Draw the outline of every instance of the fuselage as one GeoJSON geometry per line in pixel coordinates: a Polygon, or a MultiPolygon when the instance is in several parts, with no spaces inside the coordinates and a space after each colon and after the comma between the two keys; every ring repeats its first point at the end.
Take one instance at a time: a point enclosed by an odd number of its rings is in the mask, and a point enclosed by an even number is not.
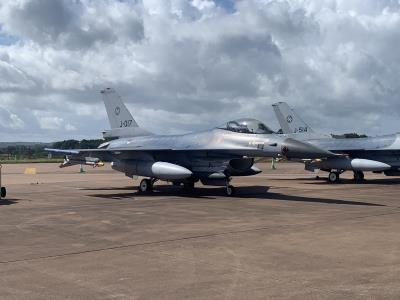
{"type": "Polygon", "coordinates": [[[146,165],[153,162],[164,162],[184,167],[192,172],[194,178],[201,179],[208,178],[219,179],[226,176],[249,176],[261,172],[253,166],[253,157],[275,157],[281,154],[282,146],[286,138],[272,134],[251,134],[232,132],[221,129],[211,129],[213,130],[177,135],[156,135],[122,138],[105,143],[99,147],[108,150],[112,153],[108,158],[114,168],[131,176],[138,172],[137,162],[145,162],[146,165]]]}
{"type": "Polygon", "coordinates": [[[170,163],[187,168],[198,178],[208,177],[217,174],[223,174],[231,176],[247,176],[259,173],[253,166],[255,157],[276,157],[284,155],[288,157],[322,156],[327,154],[309,145],[278,134],[260,134],[235,132],[217,128],[212,130],[180,135],[156,135],[122,138],[102,144],[100,148],[110,153],[107,160],[114,163],[114,166],[124,166],[119,169],[126,173],[127,168],[131,168],[131,173],[135,174],[137,167],[137,162],[163,162],[170,163]],[[125,167],[129,165],[134,167],[125,167]]]}
{"type": "Polygon", "coordinates": [[[116,149],[120,149],[132,150],[136,149],[162,150],[189,151],[221,150],[221,152],[238,155],[264,157],[277,156],[280,152],[280,145],[287,138],[274,134],[251,134],[232,132],[221,129],[211,129],[213,130],[185,134],[181,135],[156,135],[142,136],[130,138],[121,138],[107,143],[107,149],[111,150],[116,149]]]}

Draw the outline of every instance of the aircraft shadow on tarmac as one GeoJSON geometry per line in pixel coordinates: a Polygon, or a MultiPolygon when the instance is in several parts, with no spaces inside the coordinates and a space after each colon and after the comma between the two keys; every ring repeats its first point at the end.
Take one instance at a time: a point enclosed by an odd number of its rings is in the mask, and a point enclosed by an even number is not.
{"type": "Polygon", "coordinates": [[[0,202],[0,206],[10,205],[18,203],[17,199],[1,199],[0,202]]]}
{"type": "MultiPolygon", "coordinates": [[[[316,184],[323,185],[330,185],[335,186],[335,184],[329,183],[325,177],[321,177],[317,178],[313,177],[311,178],[307,178],[301,177],[303,178],[278,178],[273,180],[280,181],[301,181],[306,184],[312,185],[316,184]]],[[[370,179],[366,178],[365,180],[358,183],[357,184],[367,184],[371,185],[375,184],[384,185],[399,185],[400,183],[400,178],[393,178],[387,179],[389,178],[370,179]]],[[[341,178],[339,182],[339,184],[356,184],[352,178],[341,178]]]]}
{"type": "MultiPolygon", "coordinates": [[[[380,179],[367,179],[362,181],[358,183],[355,183],[354,179],[341,178],[338,184],[355,184],[360,185],[358,184],[367,185],[399,185],[400,183],[400,179],[396,178],[397,179],[388,179],[384,178],[380,179]]],[[[305,183],[308,184],[327,184],[331,185],[331,183],[328,183],[326,179],[325,178],[321,178],[316,181],[305,183]]]]}
{"type": "MultiPolygon", "coordinates": [[[[210,199],[217,200],[217,197],[226,197],[224,188],[209,188],[205,187],[197,188],[192,192],[185,191],[176,187],[157,185],[153,193],[141,193],[137,191],[136,187],[126,187],[106,188],[100,190],[113,191],[135,190],[133,192],[127,193],[126,192],[105,194],[92,194],[86,195],[91,197],[107,199],[122,199],[146,197],[156,196],[157,197],[169,196],[191,198],[210,199]]],[[[318,198],[299,196],[282,194],[280,193],[268,192],[269,187],[261,186],[251,186],[249,187],[237,187],[235,196],[227,199],[232,199],[233,202],[236,199],[254,199],[275,200],[284,201],[303,202],[329,204],[344,205],[367,206],[386,206],[380,204],[358,201],[341,200],[337,199],[322,198],[318,198]]]]}

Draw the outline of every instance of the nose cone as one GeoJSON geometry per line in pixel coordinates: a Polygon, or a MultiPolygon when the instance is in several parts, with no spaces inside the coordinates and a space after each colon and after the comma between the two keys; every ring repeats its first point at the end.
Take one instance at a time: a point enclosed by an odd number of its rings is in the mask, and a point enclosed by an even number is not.
{"type": "Polygon", "coordinates": [[[302,142],[291,138],[288,138],[283,141],[281,145],[281,151],[282,155],[288,158],[308,159],[312,159],[330,157],[336,155],[331,152],[315,146],[311,144],[306,142],[302,142]]]}

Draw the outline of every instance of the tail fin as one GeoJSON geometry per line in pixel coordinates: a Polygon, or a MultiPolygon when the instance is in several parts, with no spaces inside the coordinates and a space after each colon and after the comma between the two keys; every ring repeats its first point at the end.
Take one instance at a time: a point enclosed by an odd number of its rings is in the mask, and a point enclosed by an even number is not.
{"type": "Polygon", "coordinates": [[[107,88],[101,91],[101,93],[103,95],[103,99],[111,128],[111,130],[105,130],[103,133],[103,137],[107,139],[108,138],[114,139],[115,138],[132,137],[145,136],[152,135],[152,133],[142,128],[140,128],[123,102],[121,98],[114,89],[107,88]]]}
{"type": "Polygon", "coordinates": [[[279,102],[272,105],[274,109],[277,118],[284,134],[301,133],[314,133],[313,129],[306,124],[289,106],[286,102],[279,102]]]}
{"type": "Polygon", "coordinates": [[[122,101],[121,97],[117,94],[115,90],[111,88],[107,88],[101,91],[102,96],[103,94],[103,99],[106,109],[111,129],[120,128],[134,127],[138,127],[138,125],[125,105],[122,101]]]}

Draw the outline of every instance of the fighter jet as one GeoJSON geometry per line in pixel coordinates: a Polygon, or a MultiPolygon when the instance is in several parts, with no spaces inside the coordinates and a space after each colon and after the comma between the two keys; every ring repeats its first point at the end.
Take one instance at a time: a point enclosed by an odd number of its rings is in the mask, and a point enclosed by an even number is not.
{"type": "Polygon", "coordinates": [[[47,149],[48,151],[65,154],[66,158],[61,167],[70,166],[76,164],[86,164],[95,166],[107,162],[111,163],[111,168],[122,173],[131,178],[138,176],[147,177],[140,181],[139,192],[149,192],[153,190],[153,184],[158,180],[169,181],[176,185],[180,185],[189,190],[193,189],[196,182],[200,181],[205,185],[225,186],[227,196],[234,195],[234,188],[230,183],[232,178],[236,176],[248,176],[255,175],[261,172],[254,164],[254,158],[259,157],[273,157],[282,156],[290,158],[317,158],[334,156],[334,154],[307,143],[277,134],[260,121],[248,118],[230,121],[210,130],[179,135],[159,135],[153,134],[139,127],[115,90],[108,88],[101,91],[112,129],[104,132],[104,136],[115,139],[102,144],[96,149],[71,150],[47,149]]]}
{"type": "Polygon", "coordinates": [[[332,183],[337,183],[341,174],[346,171],[353,171],[353,177],[356,182],[362,182],[364,179],[364,171],[370,171],[377,173],[383,173],[387,176],[400,176],[400,134],[395,134],[372,137],[341,139],[334,138],[330,135],[316,132],[307,124],[284,102],[279,102],[272,105],[283,132],[283,136],[290,138],[294,138],[308,143],[337,155],[316,159],[310,159],[304,158],[305,169],[311,171],[320,170],[329,172],[328,181],[332,183]]]}

